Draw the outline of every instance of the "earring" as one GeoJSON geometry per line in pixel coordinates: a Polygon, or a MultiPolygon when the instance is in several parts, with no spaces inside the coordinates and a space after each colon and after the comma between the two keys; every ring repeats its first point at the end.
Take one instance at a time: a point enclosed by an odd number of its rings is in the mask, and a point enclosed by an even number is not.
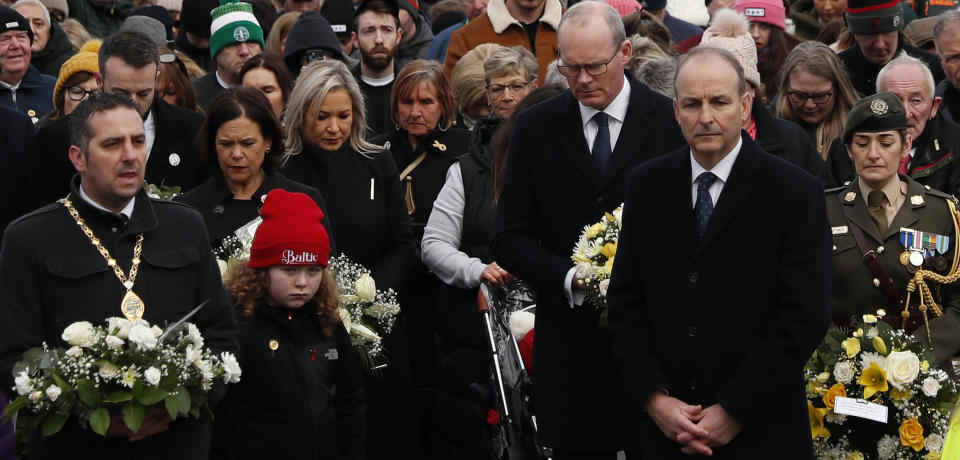
{"type": "Polygon", "coordinates": [[[265,154],[269,154],[271,150],[270,146],[269,148],[268,146],[265,150],[265,154]]]}

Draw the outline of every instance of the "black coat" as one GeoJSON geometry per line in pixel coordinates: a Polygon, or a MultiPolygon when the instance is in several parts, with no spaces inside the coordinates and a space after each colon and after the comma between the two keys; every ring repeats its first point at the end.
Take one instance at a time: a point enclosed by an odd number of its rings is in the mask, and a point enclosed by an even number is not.
{"type": "Polygon", "coordinates": [[[303,460],[337,459],[350,460],[364,459],[364,418],[365,404],[360,369],[347,332],[339,322],[333,329],[332,336],[327,336],[314,312],[307,308],[291,309],[261,305],[254,312],[253,316],[240,320],[240,365],[243,370],[242,380],[231,387],[225,398],[217,408],[211,459],[260,459],[275,458],[303,460]],[[278,346],[273,351],[268,345],[275,340],[278,346]]]}
{"type": "MultiPolygon", "coordinates": [[[[876,78],[882,66],[869,61],[860,50],[859,46],[856,42],[853,46],[839,53],[838,57],[844,66],[856,91],[863,97],[876,93],[876,78]]],[[[945,76],[938,57],[932,54],[915,47],[907,43],[905,38],[901,32],[898,38],[898,48],[896,56],[905,51],[911,56],[921,60],[928,66],[932,73],[935,83],[943,80],[945,76]]]]}
{"type": "MultiPolygon", "coordinates": [[[[156,135],[146,166],[145,181],[153,185],[181,186],[181,192],[185,192],[205,182],[210,175],[201,162],[195,141],[204,117],[196,112],[168,104],[160,98],[154,98],[152,109],[156,130],[156,135]]],[[[76,172],[68,156],[70,144],[68,126],[68,116],[52,121],[38,132],[36,147],[27,164],[27,183],[24,195],[23,211],[31,211],[65,196],[69,190],[70,179],[76,172]]]]}
{"type": "Polygon", "coordinates": [[[676,149],[683,144],[683,138],[673,115],[672,102],[627,75],[632,91],[626,117],[606,172],[602,175],[594,166],[584,137],[577,101],[569,91],[532,107],[519,115],[512,135],[494,227],[492,246],[494,256],[500,265],[521,279],[533,284],[537,292],[537,320],[534,362],[537,419],[541,443],[556,449],[615,451],[638,446],[638,408],[629,402],[611,352],[607,330],[597,325],[599,312],[591,308],[569,308],[564,292],[565,277],[573,265],[571,258],[573,247],[584,227],[620,205],[626,195],[626,178],[632,167],[676,149]]]}
{"type": "MultiPolygon", "coordinates": [[[[334,232],[338,237],[338,249],[352,260],[370,269],[378,289],[392,288],[398,290],[405,285],[416,262],[415,243],[410,228],[410,220],[402,201],[397,170],[387,151],[363,155],[352,149],[348,142],[335,153],[305,143],[302,152],[289,158],[282,170],[289,178],[317,188],[326,199],[334,232]]],[[[368,452],[369,458],[422,458],[407,340],[407,310],[417,307],[401,303],[402,310],[392,332],[384,338],[383,345],[391,364],[378,376],[366,376],[368,452]]]]}
{"type": "MultiPolygon", "coordinates": [[[[621,233],[608,296],[608,322],[615,351],[632,400],[643,405],[654,392],[663,390],[686,403],[706,407],[718,403],[744,428],[728,446],[713,449],[714,456],[724,459],[767,459],[773,451],[778,459],[813,459],[813,454],[802,368],[829,325],[830,265],[830,236],[820,182],[800,169],[772,158],[744,134],[743,143],[702,237],[697,235],[692,202],[691,153],[686,147],[641,166],[630,175],[621,233]]],[[[640,433],[643,459],[686,459],[678,444],[666,437],[647,415],[636,414],[645,425],[640,433]]]]}
{"type": "MultiPolygon", "coordinates": [[[[921,184],[955,196],[960,196],[960,161],[957,160],[955,152],[960,152],[960,126],[950,121],[940,112],[932,120],[928,120],[923,133],[914,141],[915,153],[908,166],[908,176],[921,184]]],[[[847,149],[841,138],[837,138],[831,144],[821,178],[827,187],[837,187],[853,180],[856,175],[855,165],[849,156],[847,149]]]]}
{"type": "Polygon", "coordinates": [[[760,104],[753,103],[752,115],[756,125],[756,142],[765,151],[797,166],[816,176],[820,174],[824,163],[814,144],[807,133],[797,124],[787,120],[775,118],[769,110],[760,104]]]}
{"type": "Polygon", "coordinates": [[[0,176],[0,226],[0,230],[5,229],[7,225],[21,215],[21,203],[24,185],[24,174],[28,157],[33,152],[36,133],[33,124],[29,118],[13,109],[0,106],[0,119],[4,120],[0,125],[0,176]]]}
{"type": "Polygon", "coordinates": [[[55,78],[42,73],[31,65],[22,79],[17,89],[13,90],[4,86],[0,86],[0,106],[10,107],[27,115],[34,123],[38,122],[40,117],[54,109],[53,100],[53,93],[56,82],[55,78]]]}
{"type": "Polygon", "coordinates": [[[199,211],[206,225],[209,239],[213,248],[221,247],[225,238],[234,234],[236,230],[258,217],[260,208],[268,193],[276,189],[305,194],[311,197],[324,214],[323,224],[330,238],[331,254],[336,254],[333,233],[329,223],[328,210],[321,194],[314,188],[286,178],[278,171],[267,171],[263,182],[250,200],[236,200],[228,188],[221,174],[216,174],[203,184],[187,193],[178,196],[173,200],[187,204],[199,211]]]}
{"type": "MultiPolygon", "coordinates": [[[[106,318],[120,316],[120,302],[126,290],[61,203],[52,203],[11,223],[4,234],[0,260],[0,339],[0,387],[10,395],[12,367],[27,349],[46,343],[53,347],[66,347],[60,334],[72,322],[85,320],[101,326],[106,318]]],[[[192,318],[204,337],[206,346],[216,352],[237,350],[237,326],[230,300],[221,283],[219,270],[210,250],[202,219],[196,211],[186,205],[148,198],[142,189],[136,196],[135,206],[129,222],[125,223],[117,215],[96,209],[78,196],[79,174],[72,184],[71,199],[79,214],[125,272],[129,271],[137,233],[144,233],[142,259],[133,289],[145,302],[145,320],[158,325],[171,324],[208,298],[210,302],[192,318]]],[[[140,441],[135,450],[125,438],[104,438],[69,422],[60,434],[30,443],[31,458],[150,459],[182,458],[207,459],[211,431],[209,417],[198,419],[179,419],[163,432],[140,441]]],[[[217,381],[210,395],[211,405],[217,405],[226,387],[217,381]]]]}
{"type": "Polygon", "coordinates": [[[950,81],[945,79],[938,84],[936,88],[935,94],[942,98],[941,106],[939,110],[940,114],[947,117],[951,121],[955,123],[960,119],[960,91],[957,90],[950,81]]]}
{"type": "Polygon", "coordinates": [[[61,65],[76,53],[69,39],[58,23],[55,20],[50,22],[50,37],[44,50],[40,52],[33,52],[31,59],[31,65],[35,66],[41,73],[49,75],[56,79],[59,75],[61,65]]]}
{"type": "Polygon", "coordinates": [[[221,86],[217,78],[215,70],[211,70],[205,75],[192,81],[198,104],[204,111],[208,110],[211,103],[218,95],[228,90],[221,86]]]}

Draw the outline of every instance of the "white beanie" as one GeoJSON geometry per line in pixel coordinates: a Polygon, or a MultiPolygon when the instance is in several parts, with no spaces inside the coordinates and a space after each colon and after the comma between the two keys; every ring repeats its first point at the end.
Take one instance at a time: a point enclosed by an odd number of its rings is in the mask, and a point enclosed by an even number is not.
{"type": "Polygon", "coordinates": [[[754,85],[755,89],[761,86],[761,79],[757,67],[757,54],[755,42],[749,32],[747,19],[732,9],[725,8],[716,12],[713,22],[705,31],[699,46],[708,46],[726,50],[733,54],[743,68],[745,80],[754,85]]]}

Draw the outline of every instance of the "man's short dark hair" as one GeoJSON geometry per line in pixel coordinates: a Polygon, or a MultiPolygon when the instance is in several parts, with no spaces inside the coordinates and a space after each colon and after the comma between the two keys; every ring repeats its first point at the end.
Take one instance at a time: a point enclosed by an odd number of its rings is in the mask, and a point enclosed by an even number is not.
{"type": "Polygon", "coordinates": [[[68,125],[71,145],[76,146],[86,153],[89,140],[93,133],[89,122],[92,117],[97,114],[120,108],[131,109],[139,115],[139,109],[135,102],[127,96],[121,94],[101,93],[82,101],[68,117],[68,125]]]}
{"type": "Polygon", "coordinates": [[[140,69],[152,63],[159,67],[159,51],[156,44],[146,35],[141,32],[127,29],[119,31],[109,36],[102,44],[99,50],[98,59],[99,68],[102,74],[106,73],[105,64],[109,58],[116,57],[120,59],[126,64],[136,69],[140,69]]]}
{"type": "MultiPolygon", "coordinates": [[[[398,17],[399,6],[398,8],[395,1],[392,5],[389,1],[383,0],[365,0],[360,2],[354,14],[354,29],[359,29],[358,16],[365,12],[372,12],[380,14],[385,14],[393,17],[397,28],[400,28],[399,15],[398,17]]],[[[404,2],[408,0],[400,0],[404,2]]]]}

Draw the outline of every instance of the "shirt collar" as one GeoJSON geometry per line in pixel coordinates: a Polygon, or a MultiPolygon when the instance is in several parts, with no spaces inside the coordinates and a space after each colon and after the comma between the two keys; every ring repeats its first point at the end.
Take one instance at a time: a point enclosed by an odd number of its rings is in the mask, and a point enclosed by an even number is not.
{"type": "Polygon", "coordinates": [[[219,75],[219,72],[215,70],[214,74],[218,83],[222,88],[227,89],[231,88],[231,86],[226,83],[219,75]]]}
{"type": "MultiPolygon", "coordinates": [[[[888,203],[895,205],[898,201],[901,194],[901,182],[898,176],[896,176],[883,186],[880,190],[887,199],[888,203]]],[[[861,192],[862,199],[869,205],[868,198],[869,193],[874,190],[865,183],[859,176],[857,179],[861,192]]]]}
{"type": "MultiPolygon", "coordinates": [[[[603,111],[609,116],[621,123],[624,121],[629,103],[630,98],[631,88],[629,81],[624,73],[623,80],[623,86],[620,92],[603,111]]],[[[601,111],[592,107],[588,107],[578,101],[578,106],[580,111],[582,124],[584,126],[592,119],[594,115],[601,111]]]]}
{"type": "MultiPolygon", "coordinates": [[[[79,197],[96,209],[115,215],[119,215],[109,210],[92,200],[84,191],[81,185],[78,189],[79,197]]],[[[121,215],[125,216],[128,220],[131,218],[135,203],[136,196],[133,196],[127,204],[119,213],[121,215]]]]}
{"type": "MultiPolygon", "coordinates": [[[[742,147],[743,140],[741,136],[736,145],[727,155],[710,170],[722,183],[726,183],[732,171],[732,168],[742,147]]],[[[691,150],[690,156],[691,168],[691,183],[693,183],[699,175],[707,170],[696,161],[691,150]]]]}

